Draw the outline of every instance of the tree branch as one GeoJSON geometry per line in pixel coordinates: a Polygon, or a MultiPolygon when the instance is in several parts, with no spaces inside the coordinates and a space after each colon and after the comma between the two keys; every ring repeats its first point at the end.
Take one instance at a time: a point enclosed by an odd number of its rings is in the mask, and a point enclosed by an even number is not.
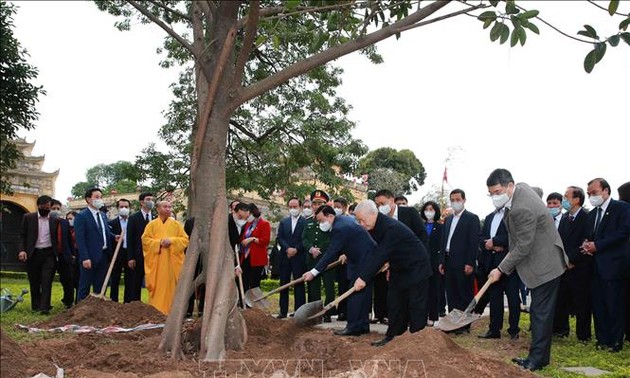
{"type": "Polygon", "coordinates": [[[134,0],[125,0],[142,14],[169,34],[171,36],[177,40],[183,46],[194,56],[194,51],[191,44],[185,39],[178,34],[161,20],[150,12],[149,10],[134,0]]]}
{"type": "Polygon", "coordinates": [[[247,19],[245,34],[236,64],[235,71],[234,86],[241,87],[241,81],[243,77],[245,66],[252,50],[257,30],[259,17],[260,5],[259,0],[253,0],[250,4],[250,10],[247,19]]]}
{"type": "Polygon", "coordinates": [[[179,17],[188,21],[192,21],[190,16],[180,12],[165,5],[157,1],[153,0],[149,0],[150,3],[158,7],[179,17]]]}
{"type": "MultiPolygon", "coordinates": [[[[601,9],[606,11],[607,13],[609,12],[608,9],[596,3],[596,2],[592,0],[588,0],[586,1],[597,7],[601,9]]],[[[628,15],[622,13],[616,12],[613,14],[622,16],[627,17],[628,15]]]]}
{"type": "MultiPolygon", "coordinates": [[[[559,29],[543,19],[536,15],[535,19],[537,19],[546,25],[560,34],[568,38],[584,43],[591,44],[591,46],[594,42],[575,37],[568,34],[559,29]]],[[[526,9],[522,7],[517,5],[517,8],[522,9],[520,10],[526,11],[526,9]]]]}
{"type": "Polygon", "coordinates": [[[229,122],[233,127],[240,131],[254,141],[259,144],[263,141],[270,135],[279,129],[279,126],[275,126],[270,128],[266,132],[259,136],[246,129],[242,124],[235,120],[231,119],[229,122]]]}
{"type": "Polygon", "coordinates": [[[400,32],[401,29],[406,28],[423,20],[441,9],[450,3],[450,1],[437,1],[388,26],[359,38],[330,48],[291,65],[281,71],[247,87],[241,90],[231,103],[231,109],[235,109],[242,104],[272,88],[292,78],[307,72],[314,68],[327,63],[335,59],[379,42],[400,32]]]}
{"type": "Polygon", "coordinates": [[[484,4],[480,4],[475,6],[474,6],[455,12],[418,23],[401,29],[400,31],[406,31],[440,21],[463,14],[467,14],[472,11],[479,9],[487,8],[489,6],[484,4]]]}

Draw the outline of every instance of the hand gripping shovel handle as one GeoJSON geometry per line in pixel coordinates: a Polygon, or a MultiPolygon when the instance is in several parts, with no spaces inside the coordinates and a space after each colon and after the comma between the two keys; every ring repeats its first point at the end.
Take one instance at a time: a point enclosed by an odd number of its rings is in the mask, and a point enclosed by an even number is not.
{"type": "Polygon", "coordinates": [[[98,297],[104,298],[105,293],[107,288],[107,284],[110,278],[115,263],[121,246],[125,235],[125,231],[124,228],[121,232],[120,237],[118,241],[111,261],[104,281],[99,294],[98,297]]]}
{"type": "MultiPolygon", "coordinates": [[[[242,273],[238,275],[239,289],[240,289],[242,305],[243,309],[246,309],[245,297],[244,286],[242,277],[242,273]]],[[[235,249],[235,255],[236,259],[237,267],[240,267],[239,250],[238,244],[235,249]]]]}
{"type": "MultiPolygon", "coordinates": [[[[264,295],[259,298],[258,298],[253,301],[257,302],[270,296],[281,291],[298,284],[304,282],[304,278],[300,277],[285,284],[275,289],[270,291],[264,295]]],[[[337,260],[326,267],[325,271],[329,270],[341,264],[341,260],[337,260]]]]}
{"type": "Polygon", "coordinates": [[[481,288],[470,303],[464,312],[467,313],[471,313],[472,311],[478,303],[481,298],[485,293],[491,284],[492,284],[497,281],[496,280],[490,276],[489,276],[487,281],[486,282],[481,288]]]}

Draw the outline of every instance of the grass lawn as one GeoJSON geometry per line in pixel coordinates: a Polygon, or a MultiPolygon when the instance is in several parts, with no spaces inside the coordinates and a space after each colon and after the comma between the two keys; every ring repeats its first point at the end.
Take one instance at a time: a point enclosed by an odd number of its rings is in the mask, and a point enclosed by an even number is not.
{"type": "MultiPolygon", "coordinates": [[[[554,339],[552,346],[552,364],[540,372],[541,376],[549,377],[576,378],[585,376],[580,374],[570,373],[560,369],[564,366],[590,366],[612,372],[604,376],[608,378],[630,377],[630,345],[626,343],[623,351],[619,353],[612,353],[596,350],[594,341],[588,344],[583,344],[577,341],[574,332],[566,339],[554,339]]],[[[529,314],[522,314],[520,324],[522,330],[520,339],[516,341],[509,340],[505,331],[502,340],[484,340],[476,337],[487,330],[488,319],[484,318],[474,323],[470,335],[453,336],[453,340],[463,347],[472,350],[476,353],[498,358],[510,363],[511,358],[518,356],[526,356],[530,340],[529,332],[525,331],[529,328],[529,314]]],[[[62,287],[56,280],[53,284],[52,299],[52,315],[40,315],[31,311],[29,293],[25,297],[25,301],[18,304],[13,310],[1,315],[0,322],[3,330],[19,343],[45,338],[61,338],[64,334],[31,334],[15,329],[14,324],[18,323],[28,325],[37,323],[64,310],[61,300],[62,296],[62,287]]],[[[0,281],[0,287],[9,289],[14,295],[20,292],[21,288],[29,288],[28,281],[24,279],[2,277],[0,281]]],[[[277,287],[277,281],[266,280],[261,283],[261,289],[265,292],[277,287]]],[[[272,306],[272,312],[277,314],[279,294],[275,294],[269,298],[272,306]]],[[[142,300],[147,303],[147,291],[143,288],[142,300]]],[[[291,295],[289,310],[293,310],[293,299],[291,295]]],[[[574,319],[571,319],[571,330],[575,329],[574,319]]],[[[125,288],[121,287],[121,299],[125,288]]],[[[508,328],[506,323],[504,330],[508,328]]]]}

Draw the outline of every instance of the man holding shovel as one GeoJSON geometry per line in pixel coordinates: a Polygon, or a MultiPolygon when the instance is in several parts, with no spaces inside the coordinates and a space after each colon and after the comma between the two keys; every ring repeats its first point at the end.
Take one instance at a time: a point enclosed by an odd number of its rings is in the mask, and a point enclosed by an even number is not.
{"type": "Polygon", "coordinates": [[[366,200],[358,204],[355,210],[356,219],[362,227],[370,232],[377,244],[376,248],[367,260],[354,284],[354,288],[360,293],[373,279],[385,261],[389,261],[389,282],[387,295],[388,313],[388,328],[383,339],[372,343],[373,346],[384,346],[396,336],[403,334],[407,329],[412,333],[422,330],[426,325],[428,309],[428,293],[429,279],[432,273],[429,257],[423,242],[404,224],[379,212],[374,201],[366,200]]]}
{"type": "MultiPolygon", "coordinates": [[[[315,215],[320,229],[324,232],[330,232],[330,243],[326,251],[314,268],[303,275],[306,282],[311,281],[324,270],[331,263],[337,259],[340,254],[345,254],[347,258],[347,278],[352,283],[358,276],[360,270],[366,259],[373,251],[376,245],[370,235],[351,218],[343,216],[336,216],[334,209],[327,205],[318,208],[315,215]]],[[[335,335],[344,336],[358,336],[369,332],[369,314],[371,307],[371,290],[364,290],[350,295],[347,300],[347,324],[345,329],[334,331],[335,335]]]]}
{"type": "Polygon", "coordinates": [[[568,259],[564,251],[562,241],[545,205],[531,187],[524,183],[515,184],[510,172],[505,169],[495,169],[487,179],[488,191],[496,208],[505,207],[504,219],[508,232],[510,250],[497,268],[492,270],[489,275],[489,280],[498,281],[502,274],[512,274],[515,269],[527,287],[531,289],[532,299],[530,309],[531,331],[531,341],[528,358],[514,358],[513,361],[528,370],[535,371],[549,364],[551,347],[553,322],[560,279],[568,264],[568,259]]]}

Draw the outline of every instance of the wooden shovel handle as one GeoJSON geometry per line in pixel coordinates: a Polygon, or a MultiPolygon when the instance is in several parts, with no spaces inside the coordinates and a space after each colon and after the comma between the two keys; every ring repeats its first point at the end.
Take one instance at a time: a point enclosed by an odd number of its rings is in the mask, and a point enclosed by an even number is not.
{"type": "MultiPolygon", "coordinates": [[[[241,267],[241,272],[238,276],[239,287],[241,295],[242,308],[246,310],[245,295],[243,282],[242,275],[242,269],[241,267]]],[[[237,266],[239,266],[240,268],[239,249],[238,245],[236,245],[235,248],[235,254],[237,266]]]]}
{"type": "Polygon", "coordinates": [[[125,232],[124,228],[121,231],[120,237],[118,241],[111,261],[104,281],[100,292],[99,297],[104,297],[105,293],[107,289],[107,284],[113,270],[113,267],[115,263],[121,246],[124,238],[125,232]]]}
{"type": "MultiPolygon", "coordinates": [[[[348,297],[356,291],[354,287],[355,286],[352,287],[337,298],[324,307],[324,311],[328,311],[329,310],[333,307],[335,307],[342,301],[348,297]]],[[[389,267],[389,263],[385,263],[378,272],[377,274],[386,271],[389,267]]]]}
{"type": "Polygon", "coordinates": [[[485,293],[490,286],[492,284],[497,281],[493,278],[492,278],[489,276],[486,282],[481,288],[478,292],[474,297],[475,302],[477,302],[478,303],[481,298],[485,293]]]}

